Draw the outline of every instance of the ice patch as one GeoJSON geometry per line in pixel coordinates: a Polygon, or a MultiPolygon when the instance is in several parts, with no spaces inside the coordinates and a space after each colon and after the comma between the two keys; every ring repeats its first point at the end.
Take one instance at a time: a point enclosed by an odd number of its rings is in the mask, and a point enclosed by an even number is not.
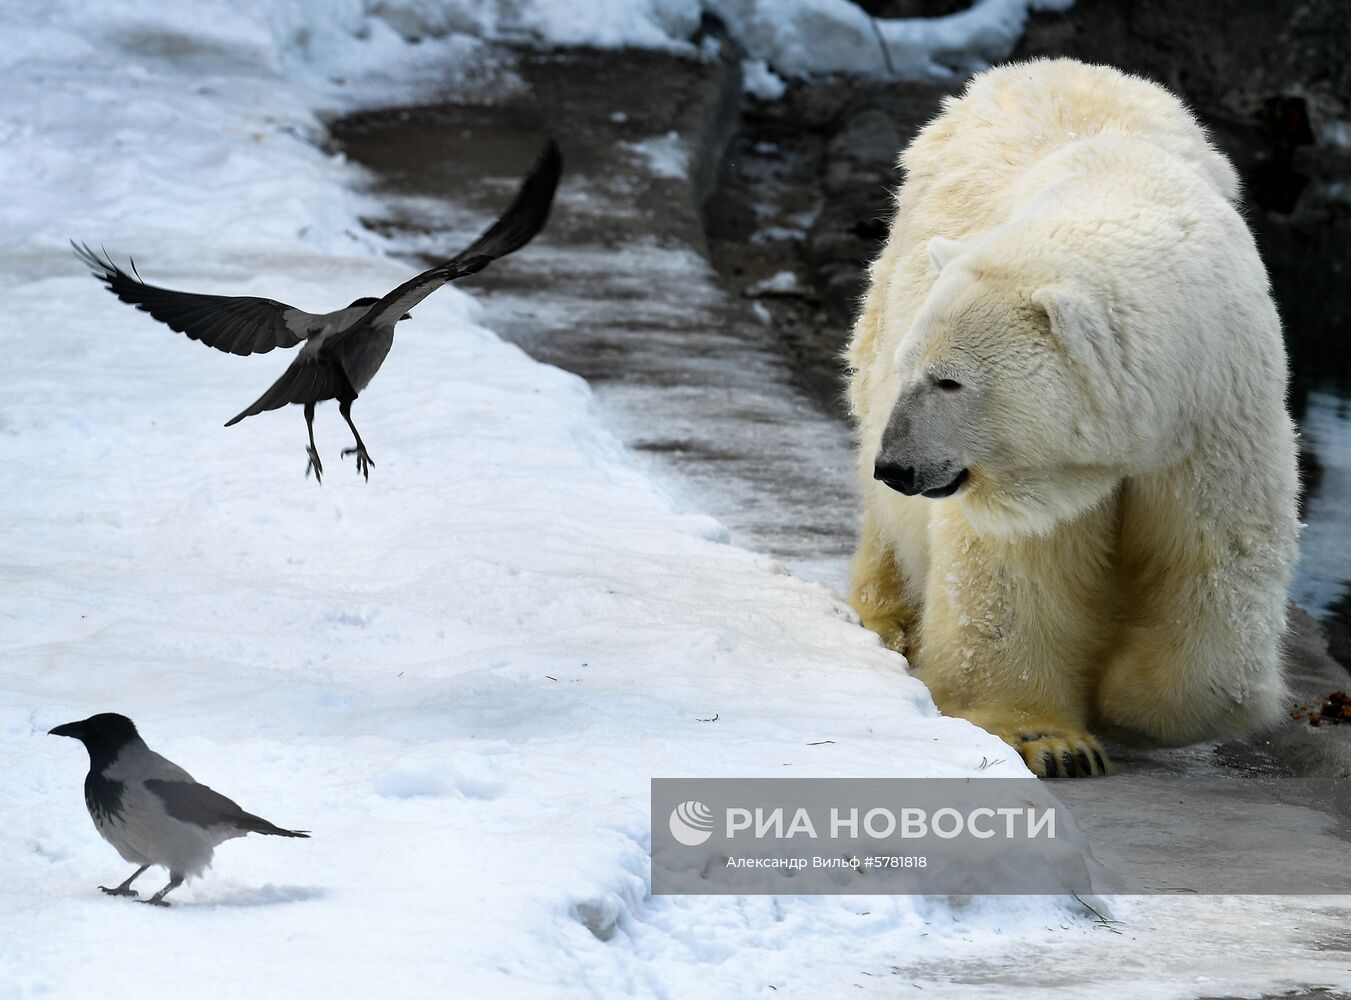
{"type": "Polygon", "coordinates": [[[689,153],[678,132],[670,132],[665,135],[636,142],[623,143],[626,147],[633,151],[644,163],[648,172],[657,177],[683,181],[689,177],[689,153]]]}
{"type": "Polygon", "coordinates": [[[771,276],[753,284],[747,288],[744,294],[752,298],[795,295],[800,294],[801,290],[797,276],[792,271],[781,271],[771,276]]]}
{"type": "Polygon", "coordinates": [[[806,231],[798,228],[779,226],[766,226],[758,229],[751,237],[752,242],[756,244],[762,244],[774,242],[803,242],[806,238],[806,231]]]}

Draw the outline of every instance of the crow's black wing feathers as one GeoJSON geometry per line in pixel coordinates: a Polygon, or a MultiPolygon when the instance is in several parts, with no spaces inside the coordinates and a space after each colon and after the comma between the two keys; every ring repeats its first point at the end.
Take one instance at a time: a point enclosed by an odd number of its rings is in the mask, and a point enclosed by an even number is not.
{"type": "Polygon", "coordinates": [[[303,341],[322,318],[274,300],[247,296],[236,297],[182,292],[149,285],[121,269],[105,253],[102,257],[85,245],[78,245],[71,241],[76,253],[113,294],[175,330],[218,350],[238,355],[265,353],[279,347],[292,347],[303,341]]]}
{"type": "Polygon", "coordinates": [[[223,825],[246,831],[286,837],[309,837],[308,831],[295,831],[282,829],[262,818],[244,811],[233,801],[210,788],[197,782],[148,779],[143,782],[146,788],[161,799],[168,814],[176,820],[204,827],[223,825]]]}
{"type": "Polygon", "coordinates": [[[548,217],[562,169],[562,155],[555,141],[550,140],[537,159],[511,205],[481,236],[455,257],[410,279],[384,296],[372,307],[360,323],[334,336],[326,348],[368,325],[392,324],[443,284],[480,271],[496,259],[510,254],[524,246],[542,229],[548,217]]]}
{"type": "Polygon", "coordinates": [[[253,404],[227,422],[224,426],[229,427],[247,417],[292,404],[315,403],[330,399],[355,399],[357,395],[338,361],[324,356],[307,357],[303,351],[273,385],[253,404]]]}
{"type": "Polygon", "coordinates": [[[459,269],[452,279],[480,270],[493,260],[510,254],[526,245],[543,227],[548,217],[562,169],[562,155],[555,141],[550,140],[537,159],[514,201],[498,220],[473,243],[445,265],[459,269]]]}

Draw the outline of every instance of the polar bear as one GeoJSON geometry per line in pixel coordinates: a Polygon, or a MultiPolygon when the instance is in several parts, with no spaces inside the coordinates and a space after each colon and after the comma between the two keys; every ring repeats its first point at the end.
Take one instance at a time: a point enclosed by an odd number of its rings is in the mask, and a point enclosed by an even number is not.
{"type": "Polygon", "coordinates": [[[900,156],[904,175],[887,244],[870,269],[870,285],[847,352],[865,512],[852,569],[851,599],[863,622],[909,658],[943,712],[966,718],[1011,743],[1037,775],[1050,777],[1104,774],[1110,765],[1093,731],[1161,746],[1233,737],[1273,724],[1283,708],[1278,646],[1297,541],[1295,434],[1285,407],[1286,357],[1264,267],[1237,209],[1237,174],[1174,95],[1154,84],[1108,68],[1059,59],[1008,65],[978,75],[900,156]]]}

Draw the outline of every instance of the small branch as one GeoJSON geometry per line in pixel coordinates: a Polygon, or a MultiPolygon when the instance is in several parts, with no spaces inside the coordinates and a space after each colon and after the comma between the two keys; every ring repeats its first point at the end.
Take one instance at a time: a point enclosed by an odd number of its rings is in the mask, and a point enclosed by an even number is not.
{"type": "Polygon", "coordinates": [[[876,17],[869,16],[869,21],[880,48],[889,74],[892,78],[896,78],[897,74],[894,66],[889,48],[882,34],[876,17]]]}
{"type": "Polygon", "coordinates": [[[1095,917],[1099,924],[1114,933],[1119,934],[1123,933],[1113,925],[1121,922],[1108,919],[1094,907],[1088,903],[1075,892],[1070,894],[1089,912],[1095,917]]]}

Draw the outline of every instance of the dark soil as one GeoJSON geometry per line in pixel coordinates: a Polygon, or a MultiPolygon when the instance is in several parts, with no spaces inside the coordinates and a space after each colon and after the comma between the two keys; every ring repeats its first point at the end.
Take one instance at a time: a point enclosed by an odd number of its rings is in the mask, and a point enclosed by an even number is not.
{"type": "Polygon", "coordinates": [[[1297,709],[1291,716],[1295,719],[1306,718],[1310,726],[1318,727],[1325,722],[1331,724],[1351,723],[1351,699],[1344,691],[1335,691],[1328,695],[1317,708],[1311,710],[1307,708],[1297,709]]]}

